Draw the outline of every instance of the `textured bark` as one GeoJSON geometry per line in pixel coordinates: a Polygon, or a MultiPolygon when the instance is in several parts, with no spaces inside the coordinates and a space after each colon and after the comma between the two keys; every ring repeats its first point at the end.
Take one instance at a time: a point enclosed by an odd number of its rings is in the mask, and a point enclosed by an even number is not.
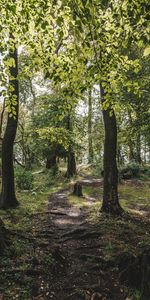
{"type": "Polygon", "coordinates": [[[91,163],[93,162],[93,155],[94,157],[93,148],[92,133],[92,97],[91,90],[89,91],[88,104],[88,151],[89,149],[88,158],[88,162],[91,163]]]}
{"type": "Polygon", "coordinates": [[[136,145],[136,162],[140,164],[142,163],[141,154],[141,136],[140,132],[137,132],[136,145]]]}
{"type": "Polygon", "coordinates": [[[66,177],[69,177],[67,178],[74,176],[76,173],[76,163],[74,151],[73,152],[72,146],[69,146],[68,156],[67,161],[67,170],[66,177]]]}
{"type": "Polygon", "coordinates": [[[129,150],[129,161],[134,161],[135,159],[134,147],[133,143],[131,139],[130,138],[128,142],[129,150]]]}
{"type": "MultiPolygon", "coordinates": [[[[74,149],[73,144],[74,143],[70,142],[69,149],[68,148],[67,163],[67,168],[66,177],[68,177],[68,178],[73,176],[77,173],[76,168],[76,162],[74,149]]],[[[71,135],[73,131],[73,127],[71,117],[72,116],[68,115],[67,120],[67,128],[70,133],[71,135]]]]}
{"type": "Polygon", "coordinates": [[[5,101],[6,102],[4,98],[4,100],[2,110],[0,117],[0,140],[2,140],[2,134],[3,124],[4,114],[6,105],[5,101]]]}
{"type": "Polygon", "coordinates": [[[53,154],[47,158],[46,164],[46,168],[49,169],[53,168],[57,166],[56,156],[57,155],[53,154]]]}
{"type": "MultiPolygon", "coordinates": [[[[117,142],[117,132],[116,119],[114,111],[107,109],[108,110],[103,110],[103,115],[105,131],[104,153],[104,188],[103,195],[102,212],[104,212],[112,214],[119,214],[123,211],[119,203],[118,194],[118,172],[116,160],[117,150],[116,152],[117,142]],[[110,115],[111,112],[111,117],[110,115]]],[[[101,91],[102,103],[105,101],[104,96],[104,91],[102,87],[101,86],[101,91]]]]}
{"type": "MultiPolygon", "coordinates": [[[[16,207],[18,204],[15,193],[14,175],[13,158],[13,150],[14,140],[15,140],[18,121],[19,98],[19,90],[17,77],[18,73],[18,62],[17,49],[15,48],[12,54],[11,52],[10,55],[14,60],[16,65],[10,68],[10,73],[13,78],[14,79],[10,80],[10,84],[14,89],[11,95],[11,101],[13,96],[17,97],[16,98],[16,104],[15,108],[16,114],[16,118],[13,117],[9,115],[8,116],[6,128],[3,139],[2,146],[2,190],[0,198],[0,207],[5,209],[7,208],[16,207]]],[[[11,38],[13,38],[12,35],[11,38]]]]}

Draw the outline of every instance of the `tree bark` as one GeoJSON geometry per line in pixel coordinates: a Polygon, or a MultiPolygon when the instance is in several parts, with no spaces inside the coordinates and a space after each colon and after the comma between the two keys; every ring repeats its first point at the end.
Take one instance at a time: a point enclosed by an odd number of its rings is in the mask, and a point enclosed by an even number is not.
{"type": "Polygon", "coordinates": [[[69,177],[67,178],[74,176],[76,173],[76,163],[74,151],[73,152],[72,146],[69,146],[68,156],[67,161],[67,170],[66,177],[69,177]]]}
{"type": "Polygon", "coordinates": [[[56,155],[54,154],[53,154],[47,158],[46,163],[46,168],[49,169],[56,167],[57,163],[56,159],[56,155]]]}
{"type": "Polygon", "coordinates": [[[4,98],[4,100],[2,110],[0,120],[0,140],[2,140],[2,134],[3,122],[4,114],[6,105],[5,101],[6,102],[4,98]]]}
{"type": "Polygon", "coordinates": [[[136,143],[136,162],[140,164],[142,164],[141,151],[141,135],[139,131],[137,132],[136,143]]]}
{"type": "Polygon", "coordinates": [[[94,157],[93,148],[92,133],[92,94],[90,89],[88,97],[88,151],[89,149],[88,158],[88,163],[92,163],[93,161],[93,155],[94,157]]]}
{"type": "MultiPolygon", "coordinates": [[[[67,168],[66,177],[68,177],[68,178],[73,176],[76,175],[77,171],[76,170],[76,162],[73,144],[71,140],[70,143],[68,150],[67,161],[67,168]]],[[[73,131],[72,121],[70,115],[68,115],[67,122],[67,128],[70,133],[71,135],[73,131]]]]}
{"type": "Polygon", "coordinates": [[[129,162],[136,160],[135,159],[134,147],[133,143],[131,139],[130,138],[128,142],[129,152],[129,162]]]}
{"type": "MultiPolygon", "coordinates": [[[[104,153],[104,182],[103,201],[101,211],[106,213],[120,215],[123,211],[119,203],[118,194],[118,172],[116,160],[117,152],[116,150],[117,146],[117,132],[116,119],[114,111],[112,109],[108,108],[107,110],[103,110],[103,115],[105,131],[104,153]]],[[[104,103],[105,99],[104,89],[103,89],[101,85],[101,94],[102,104],[104,103]]]]}
{"type": "MultiPolygon", "coordinates": [[[[15,107],[15,111],[16,113],[15,118],[9,114],[8,115],[7,123],[2,144],[2,190],[0,198],[0,208],[4,208],[4,209],[16,207],[18,204],[15,193],[14,173],[13,160],[13,148],[14,142],[16,135],[18,120],[19,98],[19,89],[17,75],[18,77],[18,59],[17,50],[14,45],[14,49],[11,54],[10,52],[10,57],[14,58],[15,65],[10,68],[10,74],[13,79],[10,80],[10,86],[14,88],[11,94],[11,109],[13,106],[13,98],[15,97],[16,104],[15,107]]],[[[12,35],[10,38],[13,39],[12,35]]]]}

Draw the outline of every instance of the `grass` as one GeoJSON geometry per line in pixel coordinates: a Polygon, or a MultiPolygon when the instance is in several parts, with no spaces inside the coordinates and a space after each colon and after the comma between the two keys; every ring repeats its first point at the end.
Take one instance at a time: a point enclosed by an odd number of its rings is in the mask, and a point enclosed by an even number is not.
{"type": "MultiPolygon", "coordinates": [[[[130,216],[126,216],[121,218],[106,217],[100,213],[100,209],[102,201],[103,190],[99,187],[83,186],[83,193],[84,197],[69,196],[69,203],[73,206],[86,208],[90,209],[91,213],[89,217],[89,224],[95,224],[101,238],[101,243],[100,248],[104,251],[106,260],[110,260],[121,254],[126,252],[138,255],[145,247],[150,246],[150,239],[149,224],[145,214],[146,209],[150,207],[150,187],[148,182],[145,182],[141,185],[128,185],[130,184],[119,185],[119,194],[120,202],[125,211],[130,212],[130,216]]],[[[31,292],[36,289],[32,276],[26,276],[26,270],[34,267],[34,262],[36,258],[46,271],[49,272],[50,267],[54,265],[55,261],[51,253],[51,249],[46,247],[42,249],[35,248],[34,243],[29,240],[25,240],[16,235],[11,237],[11,242],[1,261],[1,268],[8,270],[19,269],[22,273],[0,273],[1,284],[0,293],[1,300],[1,294],[5,293],[6,299],[23,299],[27,300],[31,299],[31,292]]],[[[45,224],[45,219],[41,214],[40,219],[33,217],[47,210],[48,198],[49,195],[67,187],[68,181],[59,175],[53,178],[49,172],[37,171],[34,174],[34,186],[32,191],[25,191],[17,190],[17,197],[20,203],[16,209],[4,211],[0,210],[0,218],[4,221],[6,228],[18,233],[29,234],[33,234],[35,230],[44,228],[45,224]]],[[[139,299],[139,292],[135,290],[135,299],[139,299]]]]}
{"type": "Polygon", "coordinates": [[[91,212],[89,218],[89,223],[97,225],[97,229],[102,237],[104,237],[100,246],[105,249],[106,260],[115,257],[123,252],[130,252],[133,254],[139,254],[145,247],[150,246],[150,236],[148,219],[145,215],[146,211],[141,209],[150,207],[150,203],[149,199],[150,191],[149,183],[147,182],[140,186],[119,185],[119,196],[121,205],[128,214],[121,218],[115,218],[106,216],[101,214],[100,211],[102,200],[103,189],[98,187],[84,186],[83,189],[83,193],[84,197],[79,198],[74,196],[69,196],[69,201],[73,206],[80,207],[89,207],[91,212]],[[92,203],[89,201],[91,198],[96,199],[92,203]]]}
{"type": "Polygon", "coordinates": [[[51,248],[48,246],[43,247],[40,249],[38,245],[44,241],[42,237],[40,237],[36,240],[36,244],[31,240],[22,238],[20,235],[33,237],[32,236],[36,230],[41,230],[45,223],[44,216],[41,214],[39,220],[35,217],[40,213],[47,211],[48,199],[49,195],[56,192],[61,189],[65,188],[67,185],[67,180],[62,178],[60,175],[52,179],[50,172],[38,172],[38,171],[34,173],[34,186],[32,191],[22,191],[18,189],[16,190],[18,200],[20,205],[16,209],[0,210],[0,217],[4,222],[6,229],[15,234],[16,235],[10,235],[9,240],[9,244],[5,251],[1,260],[0,261],[1,272],[0,277],[0,300],[3,294],[6,299],[15,299],[28,300],[32,298],[32,292],[37,289],[35,286],[35,278],[31,275],[27,275],[26,272],[29,269],[34,269],[35,267],[34,263],[37,261],[40,266],[48,273],[50,268],[56,263],[51,252],[51,248]]]}
{"type": "Polygon", "coordinates": [[[34,174],[34,186],[33,190],[27,190],[22,191],[18,189],[17,190],[16,192],[18,201],[19,201],[19,205],[16,209],[0,210],[0,218],[4,221],[6,228],[11,229],[15,229],[25,231],[30,230],[31,224],[32,215],[36,213],[41,212],[47,210],[48,198],[49,194],[57,192],[60,189],[64,189],[67,185],[67,181],[61,177],[56,178],[58,177],[53,178],[51,177],[49,172],[37,172],[35,173],[34,174]]]}
{"type": "Polygon", "coordinates": [[[141,206],[143,205],[148,206],[150,207],[150,187],[149,183],[146,183],[141,186],[134,186],[120,185],[119,188],[119,196],[121,203],[124,207],[130,207],[131,205],[135,205],[137,204],[141,206]]]}

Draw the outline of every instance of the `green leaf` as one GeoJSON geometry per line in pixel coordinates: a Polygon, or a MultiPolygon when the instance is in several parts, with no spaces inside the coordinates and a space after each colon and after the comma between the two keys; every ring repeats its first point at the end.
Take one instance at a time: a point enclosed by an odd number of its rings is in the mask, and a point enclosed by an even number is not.
{"type": "Polygon", "coordinates": [[[150,46],[149,46],[145,48],[143,56],[148,56],[150,53],[150,46]]]}

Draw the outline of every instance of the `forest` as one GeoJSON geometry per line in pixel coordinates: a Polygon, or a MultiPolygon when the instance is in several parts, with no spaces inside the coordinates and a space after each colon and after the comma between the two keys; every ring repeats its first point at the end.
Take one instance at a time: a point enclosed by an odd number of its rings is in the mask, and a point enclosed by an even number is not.
{"type": "Polygon", "coordinates": [[[150,41],[150,6],[148,0],[0,0],[1,17],[0,22],[0,300],[48,300],[150,300],[150,41]]]}

